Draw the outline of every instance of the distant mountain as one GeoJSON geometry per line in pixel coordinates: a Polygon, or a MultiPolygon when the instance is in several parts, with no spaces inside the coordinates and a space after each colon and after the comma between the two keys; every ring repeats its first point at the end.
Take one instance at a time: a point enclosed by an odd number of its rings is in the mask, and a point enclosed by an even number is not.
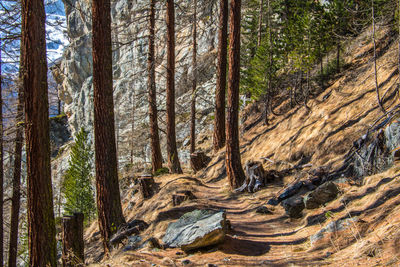
{"type": "MultiPolygon", "coordinates": [[[[45,0],[46,20],[46,30],[47,56],[49,65],[62,56],[64,48],[69,44],[66,33],[66,21],[64,5],[62,0],[45,0]]],[[[2,43],[1,50],[2,48],[2,62],[1,66],[3,74],[12,74],[18,72],[19,65],[20,43],[19,39],[14,41],[9,41],[6,43],[2,43]]],[[[2,1],[2,5],[0,7],[0,15],[6,14],[5,9],[14,10],[10,16],[20,18],[19,9],[11,8],[16,5],[14,1],[2,1]]],[[[0,33],[2,39],[6,40],[8,36],[3,36],[5,32],[11,32],[18,35],[20,31],[20,26],[11,27],[8,25],[0,25],[1,28],[0,33]]],[[[21,23],[20,19],[15,21],[15,23],[21,23]]]]}
{"type": "Polygon", "coordinates": [[[66,31],[66,21],[64,3],[60,0],[45,0],[46,20],[46,27],[47,49],[48,62],[50,66],[55,60],[61,57],[64,49],[69,43],[67,38],[66,31]]]}

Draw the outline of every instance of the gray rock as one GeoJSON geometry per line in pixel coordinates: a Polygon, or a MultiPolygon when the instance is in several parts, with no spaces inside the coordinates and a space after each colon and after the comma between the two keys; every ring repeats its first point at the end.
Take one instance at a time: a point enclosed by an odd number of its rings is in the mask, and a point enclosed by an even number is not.
{"type": "Polygon", "coordinates": [[[394,158],[393,151],[396,148],[400,146],[400,123],[396,121],[390,124],[390,118],[387,118],[370,131],[372,134],[363,136],[358,140],[354,142],[353,146],[359,150],[347,163],[348,167],[347,175],[361,177],[381,172],[392,166],[394,158]]]}
{"type": "Polygon", "coordinates": [[[58,153],[60,148],[65,144],[72,139],[70,130],[68,126],[68,120],[66,115],[58,115],[60,116],[52,117],[50,118],[49,122],[50,132],[49,130],[51,149],[51,156],[53,157],[57,156],[58,153]]]}
{"type": "Polygon", "coordinates": [[[304,198],[304,203],[306,208],[309,209],[314,209],[320,207],[320,206],[325,204],[330,201],[334,200],[337,196],[339,192],[339,190],[337,186],[332,182],[326,182],[317,188],[313,191],[307,194],[304,198]]]}
{"type": "Polygon", "coordinates": [[[188,259],[186,259],[182,261],[182,265],[186,266],[187,265],[191,264],[191,261],[188,259]]]}
{"type": "Polygon", "coordinates": [[[139,236],[130,236],[129,238],[128,236],[128,241],[123,250],[124,251],[134,250],[140,247],[140,243],[142,240],[143,239],[139,236]]]}
{"type": "Polygon", "coordinates": [[[302,212],[305,207],[302,197],[295,196],[282,201],[282,206],[283,206],[285,210],[287,215],[292,218],[299,218],[302,216],[302,212]]]}
{"type": "Polygon", "coordinates": [[[274,214],[265,206],[261,206],[256,209],[256,213],[265,214],[274,214]]]}
{"type": "Polygon", "coordinates": [[[140,246],[140,248],[157,249],[161,249],[162,247],[159,242],[157,238],[152,237],[143,242],[140,246]]]}
{"type": "Polygon", "coordinates": [[[224,241],[226,233],[226,216],[225,212],[221,211],[218,212],[209,210],[195,210],[185,214],[177,221],[169,224],[165,235],[162,240],[166,246],[174,248],[179,247],[183,250],[186,251],[208,246],[218,244],[224,241]]]}
{"type": "Polygon", "coordinates": [[[310,235],[310,239],[311,245],[314,245],[316,241],[320,240],[321,239],[328,233],[334,233],[342,231],[349,228],[354,221],[358,221],[356,217],[352,217],[354,218],[349,218],[330,222],[330,223],[315,234],[311,236],[310,235]]]}
{"type": "Polygon", "coordinates": [[[284,192],[278,196],[278,202],[282,201],[289,198],[299,192],[301,188],[302,188],[304,183],[301,181],[299,182],[298,182],[284,190],[284,192]]]}

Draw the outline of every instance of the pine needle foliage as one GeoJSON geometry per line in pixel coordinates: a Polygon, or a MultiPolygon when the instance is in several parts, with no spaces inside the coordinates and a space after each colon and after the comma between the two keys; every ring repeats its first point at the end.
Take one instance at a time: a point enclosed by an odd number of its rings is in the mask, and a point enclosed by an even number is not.
{"type": "Polygon", "coordinates": [[[86,223],[90,221],[94,216],[96,211],[94,197],[94,190],[91,182],[92,178],[92,162],[91,164],[92,153],[88,139],[88,134],[82,127],[75,138],[75,142],[71,147],[71,155],[69,161],[69,167],[64,177],[63,186],[63,192],[65,200],[64,210],[68,214],[72,214],[75,212],[80,212],[84,214],[86,223]]]}

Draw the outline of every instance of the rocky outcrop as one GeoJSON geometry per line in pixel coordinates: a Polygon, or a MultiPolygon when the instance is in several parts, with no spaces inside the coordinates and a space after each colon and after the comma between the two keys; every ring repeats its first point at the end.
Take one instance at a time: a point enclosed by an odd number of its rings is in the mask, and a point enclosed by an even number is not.
{"type": "MultiPolygon", "coordinates": [[[[131,162],[131,152],[133,152],[133,162],[140,162],[140,166],[150,161],[150,149],[148,139],[147,96],[146,92],[147,86],[147,29],[148,23],[145,15],[149,1],[116,0],[112,2],[112,35],[114,47],[113,58],[114,93],[115,119],[118,154],[121,168],[131,162]]],[[[93,129],[93,103],[91,37],[91,12],[90,1],[74,0],[64,1],[66,11],[68,35],[70,40],[70,45],[65,51],[60,66],[57,80],[60,85],[59,96],[65,104],[64,109],[73,133],[83,127],[91,133],[93,129]]],[[[215,52],[218,9],[216,11],[214,1],[202,0],[199,3],[198,18],[198,61],[197,78],[199,89],[197,101],[198,117],[198,129],[208,130],[212,124],[209,111],[213,104],[213,94],[215,87],[215,52]]],[[[191,83],[193,71],[191,67],[191,2],[175,1],[180,11],[176,19],[176,68],[177,116],[177,140],[179,146],[189,138],[188,115],[190,113],[191,83]]],[[[166,44],[164,12],[163,3],[159,2],[156,7],[158,11],[156,15],[156,80],[160,113],[160,126],[162,130],[165,126],[163,108],[165,101],[164,88],[165,82],[166,44]]],[[[181,149],[179,157],[184,161],[189,159],[189,152],[181,149]]],[[[166,137],[161,134],[162,148],[166,137]]]]}
{"type": "Polygon", "coordinates": [[[399,110],[389,117],[390,113],[387,118],[372,129],[367,133],[354,142],[353,147],[354,152],[346,160],[342,168],[337,172],[339,175],[343,173],[346,175],[356,177],[363,177],[381,172],[393,165],[395,151],[400,145],[400,122],[398,121],[391,122],[394,117],[398,116],[399,110]]]}
{"type": "Polygon", "coordinates": [[[58,155],[59,149],[69,141],[73,138],[71,138],[71,133],[69,128],[68,125],[67,117],[64,115],[60,115],[55,117],[51,117],[49,121],[50,129],[50,133],[49,131],[50,136],[51,152],[51,156],[54,157],[58,155]]]}
{"type": "Polygon", "coordinates": [[[207,210],[196,210],[185,214],[177,221],[169,224],[165,235],[162,240],[166,246],[174,248],[179,247],[183,250],[186,251],[217,244],[223,242],[226,234],[226,214],[222,211],[218,212],[207,210]]]}

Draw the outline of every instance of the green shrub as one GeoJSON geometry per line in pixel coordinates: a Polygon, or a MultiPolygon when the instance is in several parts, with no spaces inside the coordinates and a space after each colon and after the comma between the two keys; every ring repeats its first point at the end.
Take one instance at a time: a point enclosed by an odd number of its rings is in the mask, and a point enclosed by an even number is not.
{"type": "Polygon", "coordinates": [[[158,176],[160,175],[167,174],[169,173],[169,169],[165,167],[158,169],[154,174],[154,176],[158,176]]]}

